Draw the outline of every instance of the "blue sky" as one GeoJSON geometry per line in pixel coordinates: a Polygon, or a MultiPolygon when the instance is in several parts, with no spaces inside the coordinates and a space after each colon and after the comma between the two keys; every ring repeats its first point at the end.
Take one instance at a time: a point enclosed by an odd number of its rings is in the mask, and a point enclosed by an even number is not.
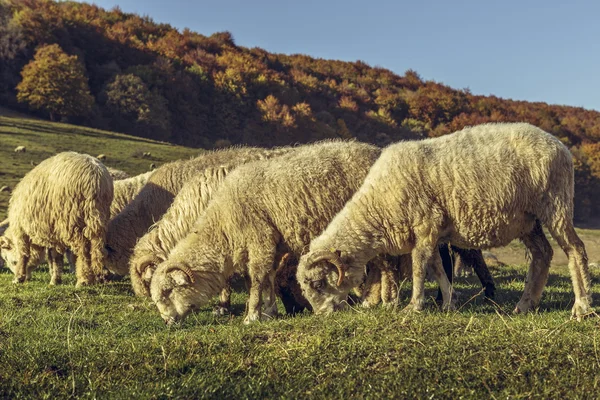
{"type": "Polygon", "coordinates": [[[117,4],[123,11],[147,15],[157,22],[168,23],[179,29],[188,28],[206,35],[225,30],[231,31],[237,45],[263,48],[268,51],[287,54],[302,53],[317,57],[352,61],[361,60],[373,66],[383,66],[401,75],[408,69],[415,69],[424,79],[438,81],[455,88],[469,88],[474,94],[493,95],[505,98],[579,106],[600,111],[600,1],[515,0],[493,1],[458,0],[452,1],[415,0],[407,1],[304,0],[300,1],[274,0],[219,0],[205,1],[183,0],[95,0],[95,4],[110,9],[117,4]]]}

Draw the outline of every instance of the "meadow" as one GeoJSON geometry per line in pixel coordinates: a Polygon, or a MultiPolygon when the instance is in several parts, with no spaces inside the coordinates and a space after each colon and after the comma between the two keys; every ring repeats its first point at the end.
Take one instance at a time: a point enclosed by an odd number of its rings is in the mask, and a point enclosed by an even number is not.
{"type": "MultiPolygon", "coordinates": [[[[12,274],[4,269],[0,275],[0,398],[368,398],[389,397],[414,398],[596,398],[600,377],[600,318],[592,316],[580,322],[569,319],[573,296],[566,267],[554,267],[539,310],[526,315],[513,315],[511,311],[523,290],[525,267],[517,266],[491,269],[498,285],[496,302],[483,299],[475,279],[458,279],[456,287],[460,294],[459,309],[452,312],[440,312],[430,297],[426,312],[405,315],[400,309],[409,300],[410,288],[407,282],[402,283],[398,309],[379,307],[367,310],[356,306],[329,316],[316,316],[309,313],[266,321],[247,326],[242,324],[246,295],[243,290],[236,291],[233,300],[233,315],[213,316],[211,305],[190,316],[181,325],[166,327],[150,300],[134,297],[127,281],[75,290],[73,275],[65,274],[65,285],[50,288],[44,267],[35,273],[32,281],[22,285],[11,285],[12,274]]],[[[428,295],[435,296],[435,286],[428,283],[428,295]]],[[[598,302],[599,286],[595,285],[594,294],[598,302]]],[[[599,277],[598,271],[593,271],[595,283],[599,277]]]]}
{"type": "MultiPolygon", "coordinates": [[[[166,327],[151,301],[133,296],[129,280],[76,289],[74,275],[65,273],[63,286],[49,287],[49,274],[45,265],[36,271],[31,282],[13,286],[10,270],[0,271],[0,398],[380,398],[596,398],[600,383],[600,319],[595,314],[580,322],[569,319],[573,296],[565,255],[556,248],[550,279],[538,310],[522,316],[511,313],[523,290],[526,271],[523,246],[515,242],[506,248],[493,251],[509,266],[490,268],[498,286],[495,302],[484,299],[475,277],[458,278],[455,287],[460,293],[457,311],[441,312],[434,303],[435,284],[427,283],[428,305],[424,312],[407,314],[400,311],[410,296],[410,282],[401,282],[398,307],[365,309],[353,304],[345,311],[319,317],[306,312],[294,317],[285,316],[247,326],[242,324],[247,294],[241,285],[235,289],[231,316],[214,316],[211,304],[190,316],[180,325],[166,327]]],[[[147,170],[150,163],[160,164],[174,159],[190,157],[201,151],[109,132],[35,120],[18,115],[0,116],[0,185],[13,186],[34,164],[59,151],[73,150],[94,155],[107,154],[107,164],[133,174],[147,170]],[[27,145],[27,153],[14,153],[15,146],[27,145]],[[151,158],[142,157],[143,152],[151,152],[151,158]]],[[[600,261],[600,230],[578,229],[593,262],[600,261]]],[[[600,302],[599,270],[592,266],[595,302],[600,302]]],[[[5,216],[9,193],[0,193],[0,219],[5,216]]]]}

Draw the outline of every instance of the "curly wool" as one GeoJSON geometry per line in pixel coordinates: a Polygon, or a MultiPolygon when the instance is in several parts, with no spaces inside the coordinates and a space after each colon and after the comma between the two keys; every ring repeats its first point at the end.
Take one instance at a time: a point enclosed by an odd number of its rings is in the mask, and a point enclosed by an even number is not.
{"type": "Polygon", "coordinates": [[[424,300],[422,285],[425,264],[430,261],[437,242],[448,242],[463,248],[486,248],[503,246],[520,237],[533,255],[525,291],[515,311],[528,311],[538,303],[547,279],[552,250],[539,225],[544,224],[568,255],[576,299],[573,311],[578,317],[590,310],[590,280],[584,245],[573,230],[573,165],[570,152],[557,138],[531,125],[523,123],[477,125],[439,138],[394,144],[386,148],[373,166],[361,187],[320,236],[311,242],[309,253],[301,260],[298,271],[298,280],[323,310],[331,311],[332,307],[325,305],[327,298],[310,289],[310,283],[330,274],[322,264],[308,265],[311,253],[337,248],[348,271],[364,268],[365,263],[379,253],[402,254],[413,252],[413,297],[409,307],[420,309],[424,300]]]}
{"type": "Polygon", "coordinates": [[[129,272],[128,263],[134,247],[138,239],[145,235],[150,227],[161,218],[185,183],[191,179],[196,173],[201,172],[208,168],[220,166],[236,160],[244,160],[249,161],[271,157],[288,152],[290,148],[269,149],[250,147],[233,147],[231,148],[207,152],[190,160],[181,160],[166,164],[155,170],[145,186],[131,202],[115,217],[109,223],[107,237],[107,268],[113,273],[120,275],[125,275],[129,272]]]}
{"type": "Polygon", "coordinates": [[[122,211],[135,197],[143,188],[154,171],[150,171],[133,177],[114,181],[114,195],[110,210],[110,218],[112,219],[122,211]]]}
{"type": "Polygon", "coordinates": [[[94,157],[73,152],[64,152],[43,161],[26,175],[17,185],[9,201],[8,214],[9,225],[4,236],[4,245],[10,247],[17,262],[15,270],[17,279],[22,282],[27,276],[28,259],[36,253],[43,253],[43,249],[54,249],[62,254],[69,248],[77,257],[77,264],[76,268],[78,285],[94,283],[102,273],[104,258],[104,246],[110,206],[113,196],[113,182],[105,166],[94,157]]]}
{"type": "Polygon", "coordinates": [[[267,314],[272,312],[275,271],[273,267],[288,253],[297,258],[301,255],[309,241],[321,232],[330,220],[359,187],[370,167],[380,154],[381,149],[364,143],[335,141],[330,141],[298,147],[294,152],[269,160],[247,164],[238,168],[229,175],[190,234],[178,243],[165,262],[158,267],[151,284],[152,297],[167,322],[184,317],[190,308],[206,302],[218,292],[233,273],[237,272],[248,275],[251,281],[247,323],[260,318],[261,288],[271,288],[271,294],[266,303],[267,314]],[[185,277],[181,270],[190,270],[196,277],[195,282],[173,289],[174,283],[185,277]],[[173,290],[167,297],[168,288],[173,290]]]}

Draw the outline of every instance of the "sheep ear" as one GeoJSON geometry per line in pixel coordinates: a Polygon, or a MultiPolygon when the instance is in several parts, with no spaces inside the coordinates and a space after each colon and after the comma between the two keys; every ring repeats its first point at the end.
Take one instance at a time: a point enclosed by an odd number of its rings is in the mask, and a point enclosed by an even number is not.
{"type": "Polygon", "coordinates": [[[0,248],[2,248],[6,250],[10,250],[12,246],[12,242],[8,237],[4,236],[0,236],[0,248]]]}

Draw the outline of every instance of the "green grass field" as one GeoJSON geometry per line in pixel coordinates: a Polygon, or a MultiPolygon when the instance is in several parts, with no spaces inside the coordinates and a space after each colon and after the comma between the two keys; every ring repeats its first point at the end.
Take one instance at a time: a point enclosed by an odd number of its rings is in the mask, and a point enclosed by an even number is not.
{"type": "MultiPolygon", "coordinates": [[[[73,275],[66,274],[66,285],[49,288],[47,271],[37,271],[32,282],[13,286],[8,270],[0,274],[0,397],[5,398],[244,398],[590,398],[597,397],[600,381],[600,319],[594,316],[579,323],[569,319],[573,296],[566,268],[554,268],[539,311],[526,315],[512,315],[511,311],[523,290],[524,268],[507,267],[492,270],[498,284],[497,304],[486,302],[478,293],[477,283],[471,279],[458,281],[457,288],[461,293],[458,312],[439,312],[430,298],[426,312],[407,315],[397,309],[374,308],[370,310],[355,308],[329,316],[316,316],[306,313],[296,317],[285,317],[248,326],[242,324],[246,294],[236,291],[233,303],[234,316],[214,317],[210,306],[189,317],[180,326],[166,327],[150,300],[133,297],[127,281],[75,290],[73,275]]],[[[404,283],[399,304],[406,304],[410,292],[409,285],[404,283]]],[[[428,294],[435,295],[434,286],[429,284],[428,294]]]]}
{"type": "MultiPolygon", "coordinates": [[[[72,125],[48,122],[8,113],[4,109],[0,109],[0,187],[5,186],[13,188],[25,174],[41,161],[62,151],[75,151],[96,156],[106,154],[105,165],[123,170],[133,175],[149,171],[151,162],[159,166],[166,162],[199,154],[201,150],[188,148],[131,136],[72,125]],[[15,154],[14,149],[21,145],[26,146],[27,152],[15,154]],[[144,152],[150,152],[152,157],[146,158],[142,157],[144,152]]],[[[10,192],[0,192],[0,221],[5,217],[10,192]]]]}
{"type": "MultiPolygon", "coordinates": [[[[12,285],[12,274],[4,268],[0,273],[0,398],[360,398],[598,398],[600,379],[600,319],[595,315],[581,322],[570,320],[573,293],[562,253],[555,248],[555,264],[539,310],[526,316],[510,314],[524,287],[525,270],[521,263],[523,248],[516,243],[500,251],[499,259],[515,266],[492,269],[498,285],[496,304],[484,301],[474,278],[458,279],[456,288],[461,292],[458,312],[439,312],[430,298],[426,312],[406,315],[398,310],[379,307],[368,310],[357,307],[325,317],[307,314],[267,321],[246,327],[242,324],[246,295],[241,289],[233,297],[233,316],[215,317],[210,306],[187,318],[181,326],[166,327],[151,301],[134,297],[127,281],[75,290],[73,274],[65,274],[63,286],[51,287],[45,266],[35,273],[32,281],[22,285],[12,285]]],[[[134,174],[148,170],[150,162],[158,164],[195,155],[200,151],[66,124],[56,124],[0,112],[0,146],[0,185],[14,186],[24,174],[43,159],[64,150],[107,155],[106,164],[134,174]],[[27,153],[14,153],[15,146],[27,145],[27,153]],[[153,153],[150,159],[140,157],[144,151],[153,153]]],[[[600,230],[580,230],[592,262],[600,260],[600,230]]],[[[5,216],[9,193],[0,193],[0,220],[5,216]]],[[[410,292],[409,282],[402,285],[400,307],[407,303],[410,292]]],[[[435,295],[435,286],[428,283],[428,295],[435,295]]],[[[599,270],[593,270],[595,283],[600,276],[599,270]]],[[[595,284],[596,302],[600,290],[595,284]]]]}

